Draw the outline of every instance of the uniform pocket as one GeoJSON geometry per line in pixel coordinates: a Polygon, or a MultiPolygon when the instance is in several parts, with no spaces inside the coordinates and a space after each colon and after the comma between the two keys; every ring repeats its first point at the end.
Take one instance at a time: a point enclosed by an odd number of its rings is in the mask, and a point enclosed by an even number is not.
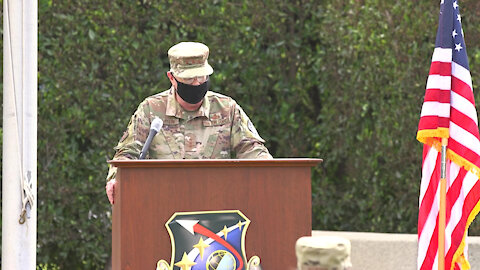
{"type": "Polygon", "coordinates": [[[223,159],[230,158],[230,125],[223,123],[219,122],[215,125],[211,125],[206,128],[208,134],[208,138],[204,150],[204,158],[223,159]]]}
{"type": "Polygon", "coordinates": [[[152,145],[150,148],[150,158],[155,159],[179,159],[183,158],[183,149],[179,148],[183,145],[183,136],[179,130],[178,124],[173,126],[164,126],[157,134],[152,141],[152,145]]]}

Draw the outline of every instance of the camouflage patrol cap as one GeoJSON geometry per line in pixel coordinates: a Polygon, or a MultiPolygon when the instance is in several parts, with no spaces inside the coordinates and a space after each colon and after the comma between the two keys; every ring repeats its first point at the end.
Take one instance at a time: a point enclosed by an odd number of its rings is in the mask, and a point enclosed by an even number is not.
{"type": "Polygon", "coordinates": [[[209,48],[205,45],[201,43],[195,42],[182,42],[171,47],[168,52],[168,56],[170,61],[170,70],[176,77],[183,78],[192,78],[198,76],[202,76],[209,75],[213,73],[213,68],[208,64],[209,48]]]}

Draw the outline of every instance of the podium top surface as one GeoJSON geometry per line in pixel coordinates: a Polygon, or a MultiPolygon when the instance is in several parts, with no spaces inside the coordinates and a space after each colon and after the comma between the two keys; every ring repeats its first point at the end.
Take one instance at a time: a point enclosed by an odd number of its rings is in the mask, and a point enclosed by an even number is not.
{"type": "Polygon", "coordinates": [[[114,166],[119,167],[144,167],[142,168],[151,167],[225,167],[298,167],[313,167],[319,164],[323,161],[322,159],[304,158],[280,158],[278,159],[157,159],[135,160],[110,160],[109,163],[114,166]]]}

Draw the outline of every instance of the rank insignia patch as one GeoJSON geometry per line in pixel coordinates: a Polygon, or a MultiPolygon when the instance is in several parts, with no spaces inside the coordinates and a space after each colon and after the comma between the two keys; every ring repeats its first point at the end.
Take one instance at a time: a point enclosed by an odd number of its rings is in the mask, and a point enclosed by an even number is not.
{"type": "Polygon", "coordinates": [[[232,210],[230,211],[188,212],[180,212],[176,213],[167,221],[166,226],[170,236],[172,247],[171,263],[169,264],[164,260],[160,260],[157,264],[157,270],[250,270],[259,269],[260,261],[259,257],[254,256],[247,262],[245,251],[245,241],[246,231],[251,221],[239,210],[232,210]]]}

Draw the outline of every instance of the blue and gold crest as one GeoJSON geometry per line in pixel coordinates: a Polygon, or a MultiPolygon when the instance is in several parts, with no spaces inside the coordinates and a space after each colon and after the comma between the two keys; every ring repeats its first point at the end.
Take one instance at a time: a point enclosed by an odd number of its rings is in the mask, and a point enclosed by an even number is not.
{"type": "Polygon", "coordinates": [[[176,213],[167,221],[166,226],[170,236],[172,247],[171,263],[169,264],[164,260],[160,260],[157,264],[157,270],[248,270],[259,269],[260,260],[258,256],[254,256],[247,262],[245,251],[245,238],[247,229],[251,221],[239,210],[232,210],[230,211],[186,212],[180,212],[176,213]]]}

